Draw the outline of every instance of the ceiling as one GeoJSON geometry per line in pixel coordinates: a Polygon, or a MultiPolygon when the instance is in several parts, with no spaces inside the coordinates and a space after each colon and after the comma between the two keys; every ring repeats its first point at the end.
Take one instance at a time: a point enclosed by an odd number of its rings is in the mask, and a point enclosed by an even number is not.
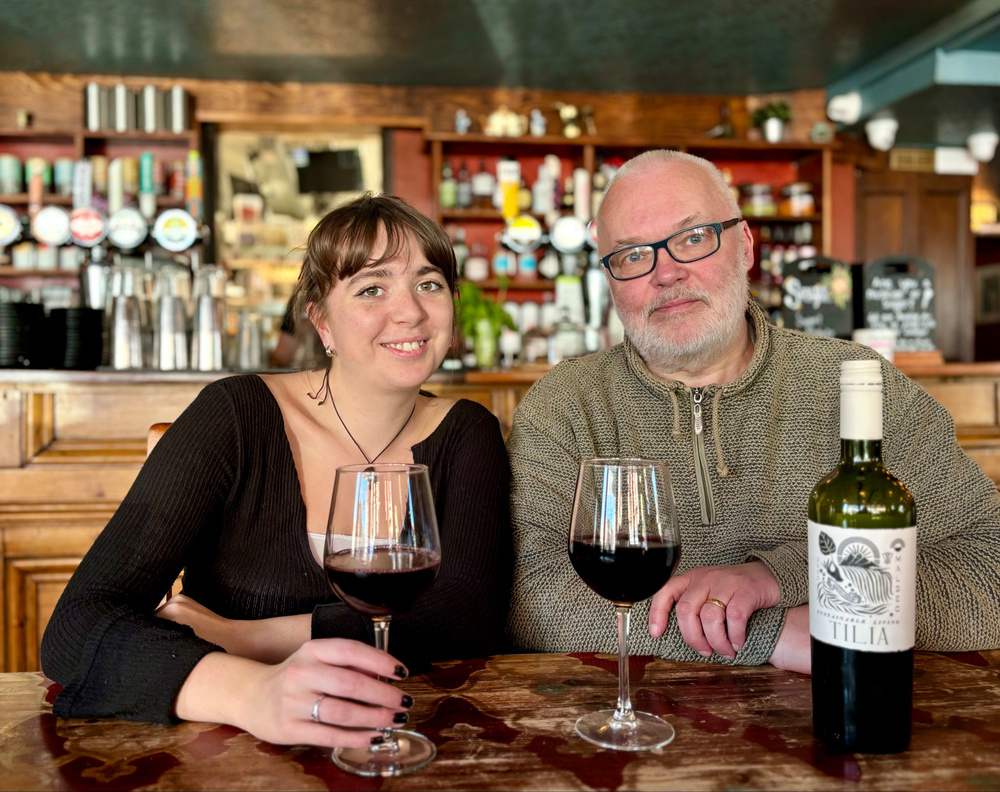
{"type": "Polygon", "coordinates": [[[975,51],[1000,58],[999,0],[770,0],[753,4],[735,0],[308,0],[0,0],[0,70],[278,81],[361,82],[374,84],[544,88],[558,90],[744,94],[833,87],[832,94],[858,89],[866,98],[864,117],[877,112],[900,115],[900,141],[913,129],[912,143],[931,143],[963,138],[969,125],[1000,124],[1000,60],[995,76],[979,76],[974,91],[953,91],[933,74],[901,80],[909,65],[935,52],[975,51]]]}

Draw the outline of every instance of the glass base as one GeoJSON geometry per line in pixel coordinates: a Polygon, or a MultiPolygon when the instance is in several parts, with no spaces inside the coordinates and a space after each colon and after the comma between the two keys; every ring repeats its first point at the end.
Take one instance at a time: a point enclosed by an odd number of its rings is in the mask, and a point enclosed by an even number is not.
{"type": "Polygon", "coordinates": [[[337,766],[346,771],[363,776],[373,776],[390,777],[403,775],[421,769],[432,761],[437,753],[436,746],[427,738],[417,733],[404,730],[395,730],[391,733],[395,741],[365,749],[349,748],[336,748],[332,753],[332,759],[337,766]]]}
{"type": "Polygon", "coordinates": [[[578,735],[589,742],[608,749],[626,751],[652,750],[669,744],[675,738],[675,731],[669,723],[657,716],[645,712],[633,711],[634,721],[619,721],[614,718],[615,710],[601,710],[581,717],[576,721],[575,730],[578,735]]]}

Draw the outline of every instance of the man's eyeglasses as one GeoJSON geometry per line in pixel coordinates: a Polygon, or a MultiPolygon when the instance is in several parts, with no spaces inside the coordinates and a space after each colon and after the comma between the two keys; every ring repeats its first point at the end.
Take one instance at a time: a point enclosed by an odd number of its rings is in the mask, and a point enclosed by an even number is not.
{"type": "Polygon", "coordinates": [[[683,229],[659,242],[625,248],[611,253],[600,260],[615,280],[629,280],[647,275],[655,269],[657,250],[663,248],[678,263],[690,263],[710,256],[720,249],[721,241],[721,232],[739,223],[743,219],[738,217],[719,223],[710,223],[683,229]]]}

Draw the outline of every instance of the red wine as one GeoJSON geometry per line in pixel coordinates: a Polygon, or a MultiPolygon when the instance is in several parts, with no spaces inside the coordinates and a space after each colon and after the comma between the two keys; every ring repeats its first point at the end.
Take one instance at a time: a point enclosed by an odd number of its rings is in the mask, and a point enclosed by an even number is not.
{"type": "Polygon", "coordinates": [[[679,558],[679,544],[650,543],[646,546],[617,546],[606,549],[586,542],[574,541],[570,547],[570,560],[577,573],[592,590],[602,597],[617,604],[630,605],[651,597],[667,582],[679,558]]]}
{"type": "Polygon", "coordinates": [[[816,737],[833,750],[867,753],[894,753],[906,750],[910,742],[913,680],[913,650],[883,653],[859,651],[831,645],[812,638],[813,721],[816,737]]]}
{"type": "Polygon", "coordinates": [[[371,555],[355,554],[349,549],[325,557],[325,567],[330,584],[337,595],[351,608],[367,616],[386,616],[404,612],[413,606],[435,581],[440,565],[440,555],[432,550],[402,547],[379,547],[371,555]]]}

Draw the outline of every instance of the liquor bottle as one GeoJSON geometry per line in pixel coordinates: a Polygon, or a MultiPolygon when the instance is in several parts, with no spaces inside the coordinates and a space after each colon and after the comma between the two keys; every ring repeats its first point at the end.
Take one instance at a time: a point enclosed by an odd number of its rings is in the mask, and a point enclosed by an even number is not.
{"type": "Polygon", "coordinates": [[[459,168],[456,189],[456,204],[458,208],[463,209],[471,208],[473,204],[471,179],[465,162],[463,161],[459,168]]]}
{"type": "Polygon", "coordinates": [[[445,161],[442,167],[442,174],[439,186],[439,204],[442,209],[450,209],[456,207],[457,199],[457,183],[453,175],[452,168],[450,162],[445,161]]]}
{"type": "Polygon", "coordinates": [[[464,277],[465,268],[466,262],[470,255],[470,250],[466,242],[466,232],[464,228],[458,227],[454,233],[454,241],[452,246],[455,254],[458,274],[459,272],[459,277],[464,277]]]}
{"type": "Polygon", "coordinates": [[[493,204],[493,198],[496,182],[494,175],[487,170],[485,160],[480,160],[480,171],[474,175],[471,180],[471,185],[473,205],[479,208],[490,208],[493,204]]]}
{"type": "Polygon", "coordinates": [[[880,362],[866,360],[841,363],[841,456],[839,465],[813,489],[809,502],[808,540],[813,712],[814,733],[831,751],[889,753],[906,750],[910,742],[915,623],[916,515],[914,500],[905,486],[882,463],[882,382],[880,362]]]}

